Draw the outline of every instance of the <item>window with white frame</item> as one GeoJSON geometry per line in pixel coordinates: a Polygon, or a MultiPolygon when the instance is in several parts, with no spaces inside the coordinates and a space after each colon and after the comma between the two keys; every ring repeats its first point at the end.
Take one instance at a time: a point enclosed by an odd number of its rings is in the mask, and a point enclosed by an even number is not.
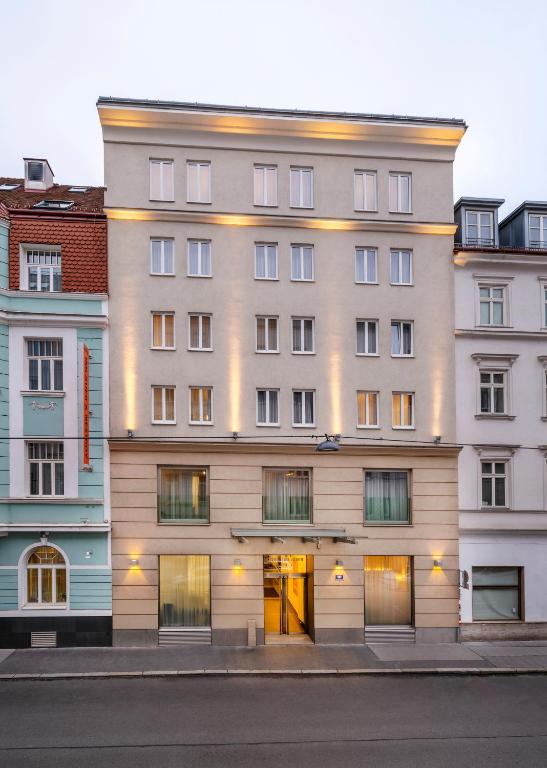
{"type": "Polygon", "coordinates": [[[165,201],[174,201],[174,164],[173,160],[167,159],[150,159],[149,163],[150,179],[150,200],[165,201]]]}
{"type": "Polygon", "coordinates": [[[171,350],[175,349],[175,312],[152,312],[151,317],[151,347],[154,349],[171,350]]]}
{"type": "Polygon", "coordinates": [[[355,282],[360,283],[369,283],[376,284],[378,281],[377,266],[377,249],[373,248],[355,247],[355,282]]]}
{"type": "Polygon", "coordinates": [[[547,284],[543,283],[541,287],[542,291],[542,324],[545,329],[547,326],[547,284]]]}
{"type": "Polygon", "coordinates": [[[257,425],[262,426],[279,426],[279,390],[275,389],[257,389],[257,425]]]}
{"type": "Polygon", "coordinates": [[[354,209],[360,211],[377,211],[377,174],[373,171],[366,171],[354,170],[354,209]]]}
{"type": "Polygon", "coordinates": [[[187,202],[200,203],[211,203],[211,163],[206,161],[202,162],[194,161],[187,161],[187,202]]]}
{"type": "Polygon", "coordinates": [[[43,545],[37,547],[28,554],[26,565],[26,604],[33,607],[47,606],[49,608],[57,606],[65,607],[67,600],[67,589],[66,566],[65,560],[58,550],[48,545],[43,545]]]}
{"type": "Polygon", "coordinates": [[[547,359],[544,358],[544,367],[542,371],[542,378],[543,400],[543,420],[547,420],[547,359]]]}
{"type": "Polygon", "coordinates": [[[466,244],[471,245],[491,246],[495,245],[494,234],[493,212],[466,211],[466,244]]]}
{"type": "Polygon", "coordinates": [[[296,281],[314,281],[314,250],[312,245],[291,245],[291,280],[296,281]]]}
{"type": "Polygon", "coordinates": [[[379,427],[379,418],[378,407],[379,393],[374,391],[357,391],[357,427],[379,427]]]}
{"type": "Polygon", "coordinates": [[[255,243],[255,278],[262,280],[278,280],[278,248],[276,243],[255,243]]]}
{"type": "Polygon", "coordinates": [[[389,208],[390,212],[410,213],[412,204],[411,197],[411,174],[405,173],[389,173],[389,208]]]}
{"type": "Polygon", "coordinates": [[[529,214],[529,246],[532,248],[547,248],[547,215],[543,215],[529,214]]]}
{"type": "Polygon", "coordinates": [[[507,461],[487,460],[489,461],[481,461],[481,507],[491,508],[500,507],[508,507],[507,492],[507,461]]]}
{"type": "Polygon", "coordinates": [[[277,166],[273,165],[254,165],[254,205],[259,206],[277,206],[277,166]]]}
{"type": "Polygon", "coordinates": [[[153,238],[150,242],[150,273],[153,275],[175,275],[174,262],[174,240],[170,238],[153,238]]]}
{"type": "Polygon", "coordinates": [[[313,208],[313,169],[302,167],[291,167],[290,172],[290,207],[313,208]]]}
{"type": "Polygon", "coordinates": [[[189,387],[190,407],[190,424],[213,424],[212,398],[213,392],[211,387],[201,386],[189,387]]]}
{"type": "Polygon", "coordinates": [[[391,320],[391,353],[392,357],[409,357],[413,356],[413,324],[411,321],[391,320]]]}
{"type": "Polygon", "coordinates": [[[480,370],[479,374],[480,382],[480,414],[498,415],[507,413],[507,372],[503,371],[494,371],[480,370]]]}
{"type": "Polygon", "coordinates": [[[37,247],[39,248],[26,248],[24,252],[25,269],[25,273],[22,277],[21,284],[21,288],[39,292],[59,292],[62,290],[61,255],[61,250],[57,248],[37,247]]]}
{"type": "Polygon", "coordinates": [[[188,242],[188,262],[187,275],[191,277],[212,277],[211,241],[206,240],[198,240],[190,239],[188,242]]]}
{"type": "Polygon", "coordinates": [[[31,441],[27,443],[28,483],[30,496],[37,496],[48,497],[64,495],[64,443],[60,441],[31,441]]]}
{"type": "Polygon", "coordinates": [[[212,351],[212,315],[203,313],[189,313],[189,349],[195,351],[212,351]]]}
{"type": "Polygon", "coordinates": [[[175,386],[152,386],[152,423],[176,424],[175,394],[175,386]]]}
{"type": "Polygon", "coordinates": [[[315,391],[311,390],[293,390],[293,426],[297,427],[304,426],[315,426],[315,391]]]}
{"type": "Polygon", "coordinates": [[[279,352],[278,333],[278,318],[274,316],[256,316],[256,352],[275,353],[279,352]]]}
{"type": "Polygon", "coordinates": [[[63,339],[27,339],[28,377],[28,389],[32,391],[63,391],[63,339]]]}
{"type": "Polygon", "coordinates": [[[412,285],[412,251],[408,250],[391,250],[390,255],[390,282],[394,285],[412,285]]]}
{"type": "Polygon", "coordinates": [[[392,392],[392,427],[395,429],[410,429],[414,428],[414,393],[410,392],[392,392]]]}
{"type": "Polygon", "coordinates": [[[314,353],[314,318],[306,318],[292,317],[292,353],[307,354],[314,353]]]}
{"type": "Polygon", "coordinates": [[[506,324],[506,286],[497,285],[479,285],[479,325],[493,325],[500,326],[506,324]]]}
{"type": "Polygon", "coordinates": [[[356,319],[356,355],[378,355],[378,320],[356,319]]]}

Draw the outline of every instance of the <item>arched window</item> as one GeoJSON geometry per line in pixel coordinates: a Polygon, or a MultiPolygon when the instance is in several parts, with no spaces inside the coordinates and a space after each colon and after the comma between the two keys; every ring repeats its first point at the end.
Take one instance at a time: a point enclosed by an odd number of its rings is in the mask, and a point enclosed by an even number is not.
{"type": "Polygon", "coordinates": [[[63,557],[58,550],[50,546],[39,546],[30,553],[27,562],[27,604],[52,606],[59,605],[66,605],[66,565],[63,557]]]}

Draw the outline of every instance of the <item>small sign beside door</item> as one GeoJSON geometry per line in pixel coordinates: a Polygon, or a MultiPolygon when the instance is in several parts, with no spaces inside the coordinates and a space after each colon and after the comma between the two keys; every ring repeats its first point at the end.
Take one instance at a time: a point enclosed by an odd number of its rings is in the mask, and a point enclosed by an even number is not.
{"type": "Polygon", "coordinates": [[[338,581],[343,581],[344,577],[344,575],[342,574],[335,574],[335,579],[338,581]]]}

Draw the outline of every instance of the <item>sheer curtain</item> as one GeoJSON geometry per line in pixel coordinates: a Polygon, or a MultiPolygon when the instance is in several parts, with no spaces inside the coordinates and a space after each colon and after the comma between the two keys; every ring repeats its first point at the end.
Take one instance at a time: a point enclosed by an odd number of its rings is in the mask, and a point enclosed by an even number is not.
{"type": "Polygon", "coordinates": [[[403,471],[373,471],[365,473],[365,522],[409,522],[408,474],[403,471]]]}
{"type": "Polygon", "coordinates": [[[411,577],[410,556],[366,556],[365,561],[365,625],[410,625],[412,620],[411,609],[411,577]]]}
{"type": "Polygon", "coordinates": [[[160,627],[210,627],[210,556],[198,555],[177,555],[175,556],[160,556],[160,627]]]}
{"type": "Polygon", "coordinates": [[[310,522],[310,478],[308,470],[265,470],[264,475],[263,503],[264,521],[285,522],[310,522]]]}
{"type": "Polygon", "coordinates": [[[205,469],[190,469],[171,467],[162,467],[159,472],[158,505],[160,522],[184,521],[207,522],[208,516],[207,475],[205,469]]]}

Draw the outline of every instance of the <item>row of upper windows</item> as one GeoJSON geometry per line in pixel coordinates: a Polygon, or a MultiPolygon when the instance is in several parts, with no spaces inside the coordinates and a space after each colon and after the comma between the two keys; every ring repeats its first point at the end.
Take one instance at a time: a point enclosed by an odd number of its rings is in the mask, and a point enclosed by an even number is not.
{"type": "MultiPolygon", "coordinates": [[[[213,387],[205,386],[189,386],[188,423],[192,425],[213,425],[213,387]]],[[[173,425],[177,423],[176,408],[176,386],[153,386],[152,387],[152,423],[173,425]]],[[[281,427],[280,404],[280,389],[256,389],[256,426],[281,427]]],[[[316,390],[292,390],[292,427],[315,427],[316,403],[316,390]]],[[[360,390],[356,392],[357,428],[380,428],[379,409],[380,392],[360,390]]],[[[393,429],[414,429],[414,404],[415,396],[413,392],[393,391],[391,397],[392,414],[391,425],[393,429]]]]}
{"type": "MultiPolygon", "coordinates": [[[[465,244],[470,245],[493,247],[496,243],[494,227],[494,214],[490,211],[477,211],[467,210],[465,213],[465,244]]],[[[534,248],[547,248],[547,215],[528,213],[528,235],[529,247],[534,248]]]]}
{"type": "MultiPolygon", "coordinates": [[[[187,198],[188,203],[212,204],[212,165],[210,161],[186,161],[187,198]]],[[[261,207],[278,207],[278,166],[271,164],[255,164],[253,168],[253,205],[261,207]]],[[[291,166],[289,170],[289,204],[291,208],[314,209],[314,171],[313,167],[291,166]]],[[[174,202],[174,161],[170,159],[159,159],[151,158],[149,162],[150,178],[150,201],[174,202]]],[[[356,170],[353,175],[354,201],[354,210],[376,212],[378,207],[377,170],[356,170]]],[[[412,213],[412,178],[411,173],[389,172],[389,213],[412,213]]]]}
{"type": "MultiPolygon", "coordinates": [[[[209,313],[192,313],[188,313],[188,350],[193,351],[205,351],[209,352],[213,350],[213,315],[209,313]]],[[[176,349],[175,328],[175,311],[151,312],[151,349],[164,350],[172,351],[176,349]]],[[[255,352],[279,354],[279,316],[260,315],[255,317],[255,352]]],[[[291,317],[291,353],[296,354],[315,354],[315,317],[291,317]]],[[[414,353],[414,325],[412,320],[391,320],[390,328],[391,340],[391,356],[396,357],[412,357],[414,353]]],[[[379,321],[375,319],[356,319],[356,355],[379,356],[379,321]]]]}
{"type": "MultiPolygon", "coordinates": [[[[212,245],[210,240],[188,239],[187,244],[187,276],[212,278],[212,245]]],[[[314,246],[310,244],[291,244],[290,249],[291,281],[315,281],[315,269],[314,246]]],[[[175,270],[174,239],[155,238],[151,240],[150,261],[150,274],[155,275],[174,276],[175,270]]],[[[279,280],[279,259],[277,243],[255,243],[255,280],[279,280]]],[[[355,246],[355,283],[378,284],[378,249],[355,246]]],[[[408,249],[391,249],[389,263],[390,283],[394,285],[413,285],[412,251],[408,249]]]]}

